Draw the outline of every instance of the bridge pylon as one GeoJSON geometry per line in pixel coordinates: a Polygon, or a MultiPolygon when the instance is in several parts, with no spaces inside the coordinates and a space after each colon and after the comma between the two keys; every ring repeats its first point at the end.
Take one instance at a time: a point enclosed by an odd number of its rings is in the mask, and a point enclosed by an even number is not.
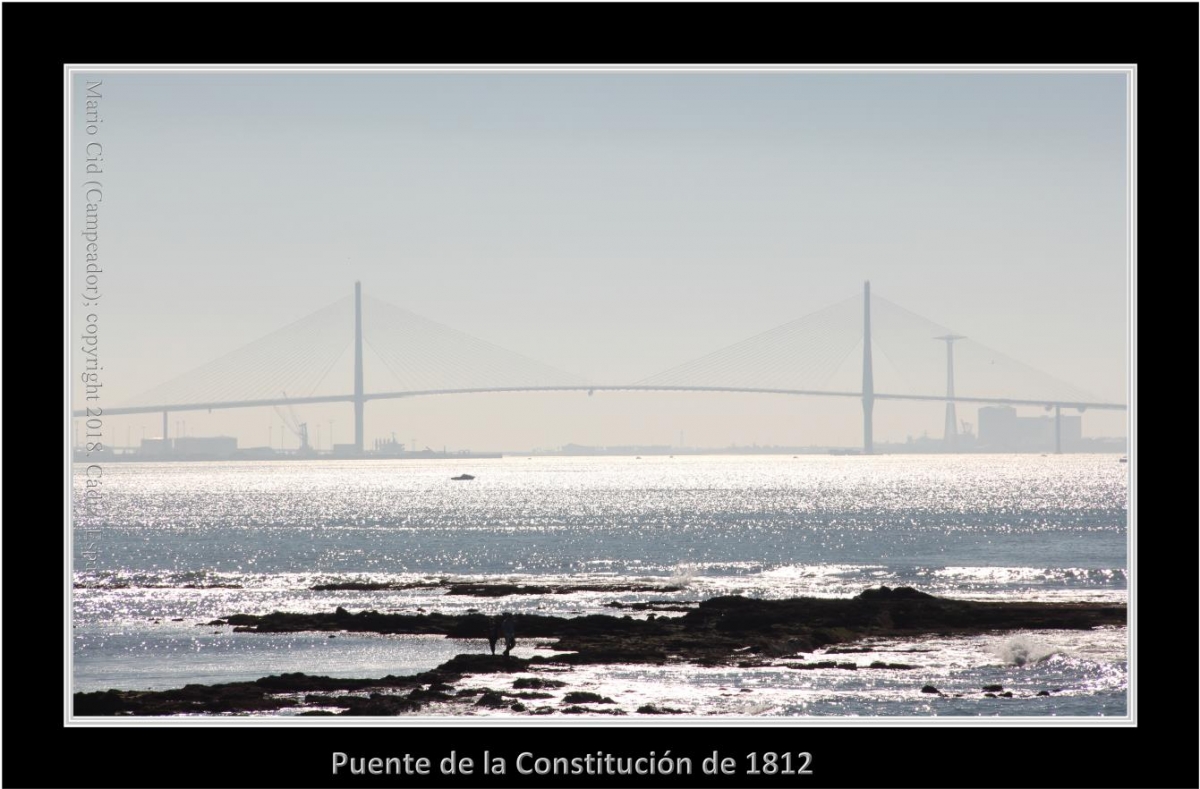
{"type": "Polygon", "coordinates": [[[946,405],[944,435],[944,447],[948,450],[956,449],[958,432],[955,401],[953,351],[953,343],[958,340],[966,338],[962,335],[948,334],[933,338],[946,342],[947,381],[946,386],[946,405]]]}

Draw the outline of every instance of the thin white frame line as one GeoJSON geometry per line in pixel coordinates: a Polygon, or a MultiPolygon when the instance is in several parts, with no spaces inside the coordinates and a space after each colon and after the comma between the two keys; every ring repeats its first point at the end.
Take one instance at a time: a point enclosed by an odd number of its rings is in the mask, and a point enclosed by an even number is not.
{"type": "MultiPolygon", "coordinates": [[[[70,210],[71,154],[74,114],[74,75],[79,72],[150,73],[618,73],[723,74],[776,73],[898,74],[921,73],[1013,73],[1068,74],[1124,73],[1127,77],[1126,259],[1127,275],[1127,436],[1129,461],[1127,495],[1127,641],[1128,671],[1126,716],[1117,717],[1020,716],[988,717],[960,716],[941,718],[888,716],[771,718],[761,719],[726,716],[674,717],[669,721],[615,721],[588,719],[555,720],[555,725],[590,728],[627,727],[796,726],[975,726],[987,728],[1014,726],[1080,726],[1127,727],[1136,725],[1136,598],[1135,393],[1136,347],[1132,344],[1136,311],[1136,246],[1134,242],[1136,230],[1136,64],[1056,64],[1009,66],[929,64],[803,65],[733,65],[667,66],[657,64],[608,66],[534,64],[520,67],[513,64],[457,66],[442,65],[396,66],[311,65],[297,66],[248,64],[215,66],[66,64],[64,68],[65,128],[64,163],[64,263],[66,270],[64,351],[67,369],[64,444],[66,448],[66,581],[64,725],[72,727],[145,726],[329,726],[329,718],[300,719],[290,715],[266,718],[156,719],[74,717],[71,713],[73,668],[73,581],[74,547],[72,522],[73,468],[70,397],[71,387],[70,319],[72,222],[70,210]]],[[[368,722],[338,721],[337,727],[424,726],[486,728],[501,726],[536,727],[546,723],[518,718],[474,719],[465,716],[374,718],[368,722]]]]}

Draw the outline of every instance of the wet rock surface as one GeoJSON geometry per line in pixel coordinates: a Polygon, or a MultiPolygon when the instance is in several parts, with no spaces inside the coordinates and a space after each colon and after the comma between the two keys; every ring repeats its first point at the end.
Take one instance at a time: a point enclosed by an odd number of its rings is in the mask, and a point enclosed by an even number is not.
{"type": "Polygon", "coordinates": [[[636,711],[640,714],[652,714],[656,715],[665,714],[671,715],[678,714],[686,714],[685,710],[671,708],[664,706],[658,706],[651,704],[640,706],[636,711]]]}
{"type": "Polygon", "coordinates": [[[604,697],[597,693],[582,691],[573,691],[564,695],[563,699],[563,703],[570,704],[583,704],[587,703],[604,704],[612,704],[616,703],[612,698],[604,697]]]}
{"type": "MultiPolygon", "coordinates": [[[[410,676],[352,680],[290,673],[247,682],[189,686],[167,691],[104,691],[74,694],[74,715],[156,715],[274,711],[310,706],[338,706],[345,715],[393,715],[411,713],[431,703],[508,707],[539,696],[489,689],[449,694],[450,686],[468,676],[526,673],[544,668],[616,663],[637,664],[691,663],[704,666],[781,665],[800,670],[912,669],[910,665],[877,661],[865,666],[831,660],[781,664],[768,661],[868,637],[911,637],[923,635],[968,635],[1015,629],[1082,629],[1126,623],[1126,608],[1119,605],[1084,603],[985,602],[939,599],[914,589],[880,587],[850,599],[795,598],[782,600],[757,600],[732,595],[703,601],[680,617],[647,619],[604,615],[565,617],[519,614],[514,617],[518,638],[554,639],[552,649],[568,654],[523,658],[475,653],[460,654],[433,670],[410,676]],[[748,652],[762,657],[747,661],[748,652]]],[[[265,633],[321,631],[440,635],[461,639],[484,639],[490,630],[491,617],[481,614],[382,614],[375,611],[350,612],[340,606],[335,612],[320,614],[273,613],[264,615],[235,614],[224,619],[238,631],[265,633]]],[[[597,695],[579,691],[565,693],[559,713],[595,712],[591,705],[613,704],[612,699],[582,699],[597,695]]],[[[524,676],[512,683],[513,690],[538,690],[564,687],[563,681],[524,676]]],[[[858,649],[833,650],[828,654],[851,654],[858,649]]],[[[543,706],[528,714],[546,714],[543,706]]]]}

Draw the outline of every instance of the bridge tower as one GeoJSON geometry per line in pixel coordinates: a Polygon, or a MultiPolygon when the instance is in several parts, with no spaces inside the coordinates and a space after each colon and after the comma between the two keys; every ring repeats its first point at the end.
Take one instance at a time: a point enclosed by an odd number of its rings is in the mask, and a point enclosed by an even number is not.
{"type": "Polygon", "coordinates": [[[862,393],[863,419],[863,453],[868,455],[873,453],[873,409],[874,397],[870,297],[870,281],[864,281],[864,288],[863,364],[862,393]]]}
{"type": "Polygon", "coordinates": [[[946,406],[944,434],[944,445],[947,450],[953,450],[957,445],[957,424],[955,402],[953,352],[953,343],[966,336],[950,334],[933,338],[946,342],[947,364],[946,406]]]}
{"type": "Polygon", "coordinates": [[[364,407],[362,339],[361,286],[361,281],[355,281],[355,344],[354,383],[355,449],[356,453],[362,453],[364,448],[364,407]]]}

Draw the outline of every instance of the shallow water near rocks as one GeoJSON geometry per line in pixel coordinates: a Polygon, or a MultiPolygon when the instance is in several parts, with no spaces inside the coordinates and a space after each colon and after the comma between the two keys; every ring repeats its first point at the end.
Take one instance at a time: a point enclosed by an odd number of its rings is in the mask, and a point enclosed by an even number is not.
{"type": "MultiPolygon", "coordinates": [[[[76,522],[73,580],[73,690],[158,689],[250,679],[285,672],[361,677],[414,673],[434,667],[460,652],[487,651],[486,643],[422,636],[237,633],[205,623],[231,614],[375,609],[384,612],[535,612],[564,616],[594,613],[646,616],[606,605],[659,600],[686,604],[718,595],[850,597],[873,585],[912,586],[937,595],[971,599],[1126,601],[1126,466],[1107,454],[1070,456],[991,456],[556,458],[455,461],[332,461],[109,465],[102,517],[76,522]],[[447,595],[445,586],[369,591],[313,591],[312,586],[350,581],[390,584],[460,582],[675,585],[672,592],[599,592],[491,597],[447,595]],[[465,470],[477,476],[469,485],[448,480],[465,470]],[[83,528],[98,551],[82,555],[83,528]]],[[[569,671],[570,690],[596,690],[629,714],[650,703],[693,714],[748,716],[1125,715],[1127,689],[1125,627],[851,645],[873,651],[835,656],[862,669],[829,669],[590,666],[569,671]],[[920,666],[906,671],[864,668],[880,659],[920,666]],[[983,697],[982,686],[998,684],[1014,697],[983,697]],[[944,695],[920,693],[928,683],[944,695]]],[[[434,705],[421,714],[513,715],[517,713],[434,705]]],[[[517,656],[550,653],[518,635],[517,656]]],[[[512,678],[478,677],[464,682],[500,688],[512,678]]]]}

